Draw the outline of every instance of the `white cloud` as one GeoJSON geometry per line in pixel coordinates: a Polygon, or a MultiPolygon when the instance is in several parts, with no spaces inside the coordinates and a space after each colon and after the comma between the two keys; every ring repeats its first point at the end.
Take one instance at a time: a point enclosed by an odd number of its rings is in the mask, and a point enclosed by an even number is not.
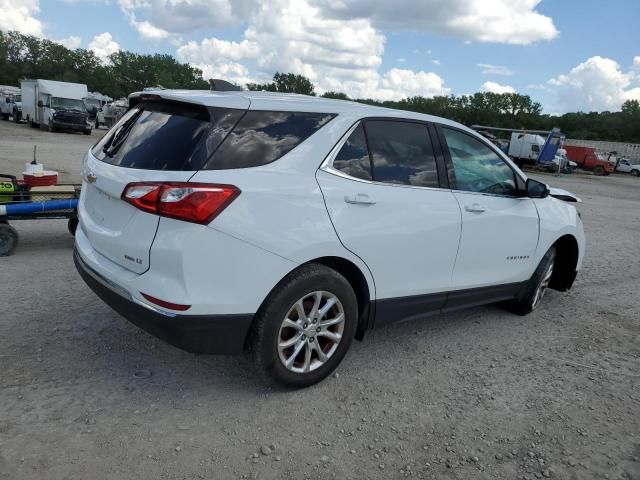
{"type": "MultiPolygon", "coordinates": [[[[467,42],[494,42],[523,44],[555,38],[558,32],[551,19],[535,11],[540,0],[490,0],[490,5],[484,0],[397,0],[393,3],[385,0],[118,0],[118,5],[143,39],[166,39],[177,45],[177,57],[202,69],[205,77],[222,77],[237,83],[269,80],[275,71],[298,73],[307,76],[316,86],[319,93],[330,90],[342,91],[354,97],[387,98],[417,94],[434,95],[449,92],[442,78],[431,72],[418,72],[407,70],[402,82],[391,82],[399,73],[380,70],[386,39],[379,28],[435,32],[455,36],[467,42]],[[227,29],[241,26],[246,29],[240,41],[232,42],[214,38],[184,44],[180,36],[202,29],[227,29]],[[419,93],[411,86],[426,81],[428,87],[419,93]],[[394,85],[399,91],[391,95],[388,85],[394,85]]],[[[438,66],[441,62],[434,58],[431,63],[438,66]]],[[[433,52],[425,49],[427,56],[433,52]]]]}
{"type": "MultiPolygon", "coordinates": [[[[617,62],[611,59],[598,56],[594,56],[574,67],[569,72],[550,79],[547,83],[557,98],[557,108],[564,111],[601,111],[605,110],[618,111],[626,99],[640,99],[640,76],[631,71],[625,73],[617,62]]],[[[634,57],[635,66],[638,57],[634,57]]]]}
{"type": "Polygon", "coordinates": [[[64,46],[69,49],[74,50],[80,47],[81,42],[81,38],[78,36],[69,36],[69,37],[57,40],[52,40],[64,46]]]}
{"type": "Polygon", "coordinates": [[[447,95],[451,93],[450,88],[445,88],[443,79],[435,73],[419,72],[403,69],[391,69],[382,78],[379,83],[380,88],[377,93],[377,98],[384,100],[398,100],[412,96],[419,96],[430,97],[438,95],[447,95]]]}
{"type": "Polygon", "coordinates": [[[515,72],[506,66],[482,63],[479,63],[475,65],[482,69],[483,74],[492,75],[496,75],[511,76],[515,72]]]}
{"type": "Polygon", "coordinates": [[[101,59],[103,62],[107,62],[109,55],[113,54],[120,50],[119,44],[113,40],[112,35],[108,32],[104,32],[100,34],[95,36],[92,41],[88,45],[89,50],[93,50],[97,57],[101,59]]]}
{"type": "Polygon", "coordinates": [[[404,63],[408,60],[405,58],[399,58],[396,60],[400,63],[404,63]]]}
{"type": "Polygon", "coordinates": [[[433,62],[432,63],[436,65],[440,65],[441,64],[440,60],[435,59],[431,61],[433,62]]]}
{"type": "Polygon", "coordinates": [[[11,30],[15,30],[25,34],[29,34],[39,36],[43,36],[43,25],[35,16],[40,10],[38,0],[0,0],[0,30],[6,31],[11,30]]]}
{"type": "Polygon", "coordinates": [[[552,19],[539,13],[535,9],[541,0],[423,0],[419,2],[412,0],[396,0],[392,2],[385,0],[314,0],[335,16],[346,19],[361,18],[371,19],[374,25],[392,29],[404,30],[408,29],[439,33],[462,38],[467,41],[490,42],[514,44],[526,44],[543,40],[551,40],[559,34],[552,19]]]}
{"type": "Polygon", "coordinates": [[[516,93],[515,89],[511,86],[507,85],[502,85],[491,81],[487,81],[481,85],[480,90],[482,92],[487,92],[500,94],[509,93],[516,93]]]}
{"type": "MultiPolygon", "coordinates": [[[[161,31],[177,34],[191,32],[204,28],[222,28],[231,26],[240,22],[243,17],[248,14],[251,8],[259,0],[191,0],[187,1],[167,0],[118,0],[118,4],[131,23],[135,26],[135,15],[140,13],[145,19],[141,23],[147,22],[154,27],[161,31]]],[[[143,27],[143,31],[149,31],[148,27],[143,27]]],[[[142,37],[146,38],[159,38],[157,37],[142,37]]]]}
{"type": "Polygon", "coordinates": [[[154,40],[158,40],[168,38],[171,34],[167,31],[163,29],[157,27],[147,21],[138,22],[133,19],[132,23],[140,35],[143,39],[154,40]]]}

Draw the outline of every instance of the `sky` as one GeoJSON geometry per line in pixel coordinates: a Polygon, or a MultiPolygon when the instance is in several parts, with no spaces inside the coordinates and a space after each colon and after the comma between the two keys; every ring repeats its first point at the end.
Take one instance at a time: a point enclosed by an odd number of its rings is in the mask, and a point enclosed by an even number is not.
{"type": "Polygon", "coordinates": [[[276,71],[306,75],[315,84],[317,93],[340,91],[356,98],[395,100],[409,96],[460,95],[481,91],[525,93],[541,103],[545,114],[559,114],[571,111],[617,111],[626,99],[640,99],[640,0],[297,0],[0,0],[0,29],[21,31],[62,43],[70,48],[91,48],[106,63],[108,55],[120,49],[143,53],[168,53],[203,70],[204,78],[221,78],[240,84],[269,81],[276,71]]]}

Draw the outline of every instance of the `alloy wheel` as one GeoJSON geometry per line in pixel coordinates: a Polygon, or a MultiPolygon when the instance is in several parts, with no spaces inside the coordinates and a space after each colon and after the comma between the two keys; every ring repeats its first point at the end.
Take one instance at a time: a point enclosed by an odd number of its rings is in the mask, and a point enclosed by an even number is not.
{"type": "Polygon", "coordinates": [[[536,290],[533,301],[532,310],[536,308],[542,299],[547,289],[553,273],[554,262],[552,260],[549,265],[545,271],[541,281],[536,290]]]}
{"type": "Polygon", "coordinates": [[[325,364],[333,355],[336,351],[344,333],[345,321],[344,309],[338,297],[329,291],[314,291],[297,300],[290,308],[281,325],[278,336],[278,354],[283,365],[289,370],[296,373],[305,373],[315,370],[325,364]]]}

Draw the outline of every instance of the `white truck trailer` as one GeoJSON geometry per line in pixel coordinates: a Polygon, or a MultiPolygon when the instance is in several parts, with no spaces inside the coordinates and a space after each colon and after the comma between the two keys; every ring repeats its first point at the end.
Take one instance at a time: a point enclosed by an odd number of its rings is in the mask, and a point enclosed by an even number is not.
{"type": "Polygon", "coordinates": [[[537,134],[513,132],[509,144],[508,155],[520,163],[525,164],[534,164],[536,163],[545,143],[545,138],[537,134]]]}
{"type": "Polygon", "coordinates": [[[21,117],[21,93],[19,87],[8,86],[0,85],[0,118],[7,121],[11,116],[16,123],[20,121],[21,117]]]}
{"type": "Polygon", "coordinates": [[[80,131],[87,135],[91,134],[92,128],[84,101],[87,96],[87,86],[82,84],[36,79],[30,79],[21,81],[22,103],[22,114],[30,126],[54,131],[58,129],[80,131]]]}

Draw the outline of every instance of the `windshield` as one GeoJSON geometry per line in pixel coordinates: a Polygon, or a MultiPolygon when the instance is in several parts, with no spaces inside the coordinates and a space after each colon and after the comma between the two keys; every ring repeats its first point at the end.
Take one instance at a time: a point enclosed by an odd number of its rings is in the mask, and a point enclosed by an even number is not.
{"type": "Polygon", "coordinates": [[[14,102],[21,102],[21,95],[16,95],[14,98],[14,102]]]}
{"type": "Polygon", "coordinates": [[[52,97],[51,102],[51,108],[55,109],[70,110],[78,111],[82,112],[86,112],[86,108],[82,100],[76,99],[72,99],[52,97]]]}
{"type": "Polygon", "coordinates": [[[85,99],[85,103],[89,106],[96,107],[100,107],[101,105],[101,104],[100,100],[96,99],[85,99]]]}

